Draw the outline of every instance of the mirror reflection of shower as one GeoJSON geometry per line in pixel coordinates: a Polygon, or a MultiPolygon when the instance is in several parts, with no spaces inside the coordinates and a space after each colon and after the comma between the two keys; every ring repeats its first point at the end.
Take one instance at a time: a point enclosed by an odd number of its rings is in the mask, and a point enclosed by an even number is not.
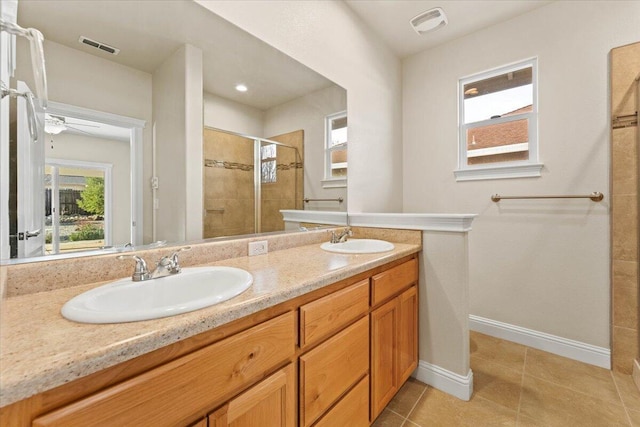
{"type": "Polygon", "coordinates": [[[304,132],[300,130],[272,137],[267,139],[243,135],[232,132],[206,127],[204,131],[204,183],[203,187],[204,197],[203,238],[241,235],[284,230],[284,222],[279,210],[288,209],[302,209],[303,189],[303,160],[304,132]]]}

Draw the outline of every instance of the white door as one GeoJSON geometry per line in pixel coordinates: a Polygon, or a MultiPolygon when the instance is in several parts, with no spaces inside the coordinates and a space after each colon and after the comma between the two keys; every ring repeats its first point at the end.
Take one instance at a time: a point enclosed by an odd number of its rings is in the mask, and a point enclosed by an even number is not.
{"type": "MultiPolygon", "coordinates": [[[[3,96],[0,101],[0,259],[9,259],[11,254],[10,243],[9,198],[10,190],[9,179],[10,175],[9,170],[10,161],[9,163],[10,143],[9,139],[10,103],[10,96],[3,96]]],[[[0,85],[4,88],[8,88],[10,84],[10,78],[13,73],[14,67],[14,58],[15,36],[10,35],[6,32],[0,30],[0,85]]],[[[7,22],[15,23],[17,14],[17,2],[0,1],[0,18],[7,22]]]]}
{"type": "MultiPolygon", "coordinates": [[[[44,161],[45,157],[44,142],[44,111],[36,99],[32,104],[35,110],[37,141],[31,134],[29,121],[31,117],[29,116],[31,107],[27,98],[21,96],[17,98],[18,103],[17,108],[17,165],[18,185],[17,192],[18,258],[30,257],[43,255],[45,238],[44,227],[44,202],[45,198],[44,187],[44,161]]],[[[32,93],[28,86],[23,82],[19,81],[16,86],[19,93],[32,93]]]]}

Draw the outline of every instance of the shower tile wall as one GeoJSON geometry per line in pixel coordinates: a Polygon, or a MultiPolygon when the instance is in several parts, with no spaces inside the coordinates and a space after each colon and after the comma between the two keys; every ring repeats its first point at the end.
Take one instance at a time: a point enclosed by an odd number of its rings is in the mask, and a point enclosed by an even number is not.
{"type": "MultiPolygon", "coordinates": [[[[638,170],[638,125],[612,129],[611,160],[611,192],[612,196],[611,211],[612,301],[612,366],[615,371],[631,374],[634,359],[638,359],[638,170]]],[[[636,43],[611,50],[611,113],[613,117],[637,112],[638,83],[633,80],[640,72],[640,43],[636,43]]]]}
{"type": "Polygon", "coordinates": [[[298,158],[294,149],[280,146],[277,147],[277,155],[276,159],[277,167],[277,177],[276,182],[262,184],[261,191],[261,220],[262,232],[266,232],[284,230],[284,223],[280,209],[302,209],[303,186],[304,131],[300,130],[268,138],[274,141],[283,143],[297,148],[300,157],[298,158]]]}
{"type": "Polygon", "coordinates": [[[205,128],[204,133],[204,208],[207,212],[204,217],[203,238],[248,234],[254,233],[254,148],[253,140],[205,128]]]}

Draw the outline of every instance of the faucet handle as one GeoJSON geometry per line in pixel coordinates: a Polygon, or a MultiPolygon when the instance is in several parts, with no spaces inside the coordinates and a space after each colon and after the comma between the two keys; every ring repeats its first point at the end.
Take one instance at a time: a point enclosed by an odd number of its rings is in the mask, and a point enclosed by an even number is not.
{"type": "Polygon", "coordinates": [[[151,274],[149,272],[146,262],[140,257],[136,255],[118,255],[116,258],[120,260],[127,259],[134,259],[136,262],[135,270],[132,276],[132,280],[134,282],[147,280],[151,278],[151,274]]]}
{"type": "Polygon", "coordinates": [[[178,255],[181,252],[187,251],[191,250],[191,246],[185,246],[175,251],[170,257],[172,265],[172,270],[173,274],[181,272],[181,268],[179,264],[178,255]]]}

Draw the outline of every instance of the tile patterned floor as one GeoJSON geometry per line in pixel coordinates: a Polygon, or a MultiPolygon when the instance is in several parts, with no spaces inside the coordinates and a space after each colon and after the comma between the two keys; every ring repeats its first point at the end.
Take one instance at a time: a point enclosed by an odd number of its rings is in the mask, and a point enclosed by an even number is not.
{"type": "Polygon", "coordinates": [[[640,394],[631,377],[510,342],[473,332],[471,336],[471,366],[474,376],[474,395],[468,403],[457,399],[413,379],[406,383],[375,422],[373,427],[455,427],[459,426],[578,427],[640,426],[640,394]]]}

